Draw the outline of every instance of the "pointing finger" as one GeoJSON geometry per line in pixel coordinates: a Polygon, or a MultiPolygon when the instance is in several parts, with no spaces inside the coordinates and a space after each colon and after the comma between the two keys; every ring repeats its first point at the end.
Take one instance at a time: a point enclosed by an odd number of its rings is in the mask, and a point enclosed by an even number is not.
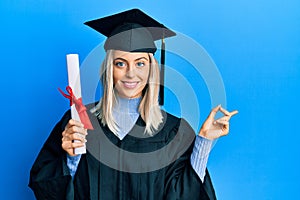
{"type": "Polygon", "coordinates": [[[239,111],[235,110],[231,112],[230,111],[230,116],[234,116],[235,115],[239,113],[237,112],[239,111]]]}
{"type": "Polygon", "coordinates": [[[224,115],[232,117],[230,116],[232,116],[237,114],[238,112],[239,111],[235,110],[231,112],[230,112],[225,109],[221,107],[220,110],[224,115]]]}

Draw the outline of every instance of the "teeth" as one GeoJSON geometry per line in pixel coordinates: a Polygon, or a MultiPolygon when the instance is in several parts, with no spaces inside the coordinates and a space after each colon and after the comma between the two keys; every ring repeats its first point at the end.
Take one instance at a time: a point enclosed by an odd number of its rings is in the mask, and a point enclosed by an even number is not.
{"type": "Polygon", "coordinates": [[[139,82],[123,82],[125,87],[134,88],[138,83],[139,82]]]}
{"type": "Polygon", "coordinates": [[[125,82],[125,84],[130,85],[135,85],[137,83],[135,82],[131,83],[129,82],[125,82]]]}

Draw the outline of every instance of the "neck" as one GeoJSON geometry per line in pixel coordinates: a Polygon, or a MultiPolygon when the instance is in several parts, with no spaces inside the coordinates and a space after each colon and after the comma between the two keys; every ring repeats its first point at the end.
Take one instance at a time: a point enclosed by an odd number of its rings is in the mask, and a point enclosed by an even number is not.
{"type": "Polygon", "coordinates": [[[114,109],[118,110],[119,112],[130,113],[138,113],[138,110],[141,99],[141,97],[133,98],[124,98],[117,95],[116,96],[117,101],[114,109]]]}

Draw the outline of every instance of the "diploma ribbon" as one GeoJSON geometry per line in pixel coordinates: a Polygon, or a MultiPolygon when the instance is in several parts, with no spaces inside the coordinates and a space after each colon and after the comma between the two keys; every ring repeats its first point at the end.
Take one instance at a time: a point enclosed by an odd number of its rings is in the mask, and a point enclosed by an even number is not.
{"type": "Polygon", "coordinates": [[[72,89],[69,85],[68,87],[67,85],[66,90],[68,94],[64,93],[59,87],[58,89],[62,95],[66,98],[70,100],[70,105],[71,107],[74,103],[80,119],[83,124],[84,124],[84,128],[88,129],[93,130],[93,127],[88,116],[86,111],[86,107],[84,106],[82,102],[82,98],[78,98],[78,100],[73,93],[72,89]]]}

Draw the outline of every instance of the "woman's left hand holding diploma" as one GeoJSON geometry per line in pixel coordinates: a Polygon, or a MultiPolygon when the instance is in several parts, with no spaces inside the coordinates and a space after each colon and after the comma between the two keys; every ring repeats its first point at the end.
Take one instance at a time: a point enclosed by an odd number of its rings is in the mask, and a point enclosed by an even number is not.
{"type": "Polygon", "coordinates": [[[218,106],[212,109],[209,115],[206,120],[203,124],[199,132],[199,135],[210,140],[216,139],[223,136],[227,135],[229,132],[229,121],[232,116],[237,114],[238,112],[237,110],[230,112],[221,107],[221,105],[218,106]],[[215,116],[218,111],[222,112],[224,115],[224,116],[220,118],[215,120],[215,116]]]}

